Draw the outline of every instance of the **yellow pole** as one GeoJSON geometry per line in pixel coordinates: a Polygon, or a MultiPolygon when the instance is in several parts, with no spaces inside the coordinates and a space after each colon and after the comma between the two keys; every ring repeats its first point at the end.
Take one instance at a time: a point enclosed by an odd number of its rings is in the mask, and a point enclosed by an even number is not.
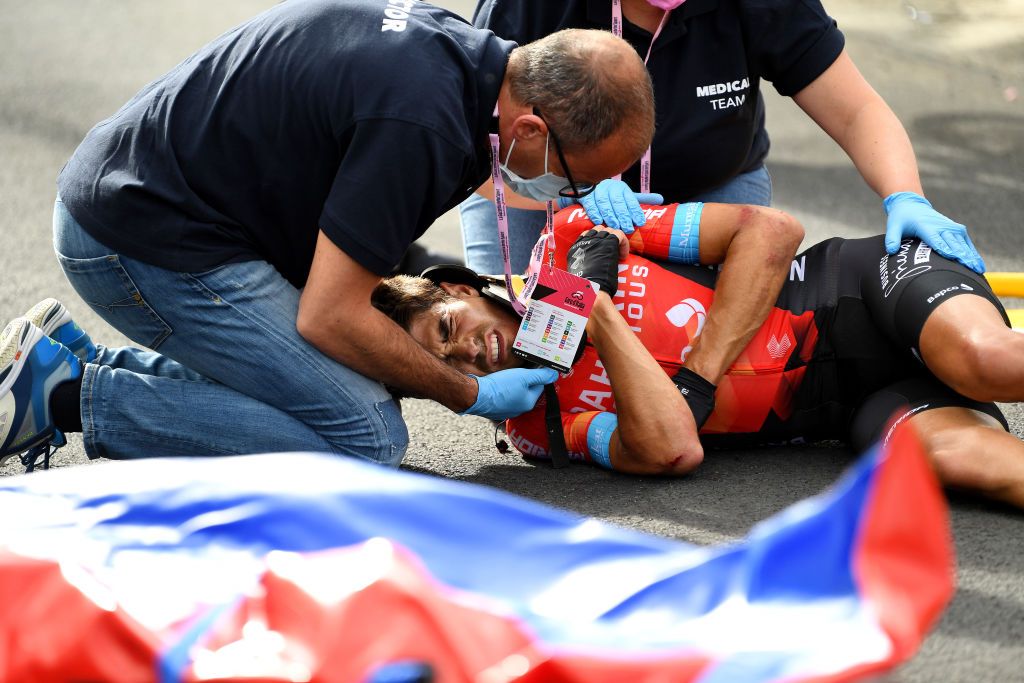
{"type": "Polygon", "coordinates": [[[1024,332],[1024,309],[1010,309],[1006,311],[1011,322],[1011,326],[1016,330],[1024,332]]]}
{"type": "Polygon", "coordinates": [[[985,276],[996,295],[1006,297],[1019,297],[1024,298],[1024,273],[1018,272],[988,272],[985,276]]]}

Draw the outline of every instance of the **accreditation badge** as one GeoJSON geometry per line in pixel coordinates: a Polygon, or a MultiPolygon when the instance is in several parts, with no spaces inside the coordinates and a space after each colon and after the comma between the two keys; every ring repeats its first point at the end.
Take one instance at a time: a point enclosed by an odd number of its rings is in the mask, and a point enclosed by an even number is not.
{"type": "Polygon", "coordinates": [[[533,363],[552,368],[560,372],[568,372],[584,337],[584,331],[596,298],[595,286],[588,280],[559,269],[543,265],[537,283],[528,301],[527,310],[523,318],[513,345],[513,353],[533,363]]]}

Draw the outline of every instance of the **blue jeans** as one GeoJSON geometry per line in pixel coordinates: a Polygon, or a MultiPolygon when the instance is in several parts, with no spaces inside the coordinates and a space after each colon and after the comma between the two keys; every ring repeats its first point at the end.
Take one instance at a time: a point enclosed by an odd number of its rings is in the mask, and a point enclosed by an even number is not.
{"type": "MultiPolygon", "coordinates": [[[[497,274],[503,272],[503,263],[498,240],[498,231],[494,203],[474,193],[459,206],[466,265],[480,273],[497,274]]],[[[762,167],[740,175],[718,187],[685,200],[710,203],[746,204],[770,206],[772,195],[771,179],[766,168],[762,167]]],[[[531,249],[542,231],[546,220],[546,212],[509,208],[508,213],[512,273],[524,273],[528,266],[531,249]]]]}
{"type": "Polygon", "coordinates": [[[78,294],[100,317],[138,344],[152,350],[100,347],[97,360],[85,366],[82,388],[83,439],[89,457],[121,458],[216,455],[287,451],[328,451],[397,466],[404,456],[409,437],[398,406],[380,382],[367,378],[326,356],[303,339],[295,329],[300,292],[265,261],[237,262],[199,273],[172,272],[117,254],[88,235],[58,198],[54,213],[54,248],[63,271],[78,294]]]}

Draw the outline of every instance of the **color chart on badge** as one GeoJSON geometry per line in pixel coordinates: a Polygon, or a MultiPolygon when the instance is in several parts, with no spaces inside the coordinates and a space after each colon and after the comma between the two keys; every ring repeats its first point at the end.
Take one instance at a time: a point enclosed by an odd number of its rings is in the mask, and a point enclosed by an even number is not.
{"type": "Polygon", "coordinates": [[[587,318],[544,302],[535,300],[530,302],[529,308],[522,322],[513,347],[515,354],[526,359],[564,372],[569,370],[586,324],[587,318]]]}

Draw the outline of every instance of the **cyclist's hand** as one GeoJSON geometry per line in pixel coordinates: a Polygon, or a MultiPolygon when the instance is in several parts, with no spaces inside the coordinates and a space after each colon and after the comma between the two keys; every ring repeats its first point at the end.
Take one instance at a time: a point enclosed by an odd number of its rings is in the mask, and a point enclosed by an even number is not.
{"type": "Polygon", "coordinates": [[[620,243],[615,233],[607,230],[590,229],[581,235],[570,248],[567,255],[567,266],[570,273],[583,277],[595,283],[610,296],[614,296],[618,285],[618,265],[620,257],[620,243]]]}

